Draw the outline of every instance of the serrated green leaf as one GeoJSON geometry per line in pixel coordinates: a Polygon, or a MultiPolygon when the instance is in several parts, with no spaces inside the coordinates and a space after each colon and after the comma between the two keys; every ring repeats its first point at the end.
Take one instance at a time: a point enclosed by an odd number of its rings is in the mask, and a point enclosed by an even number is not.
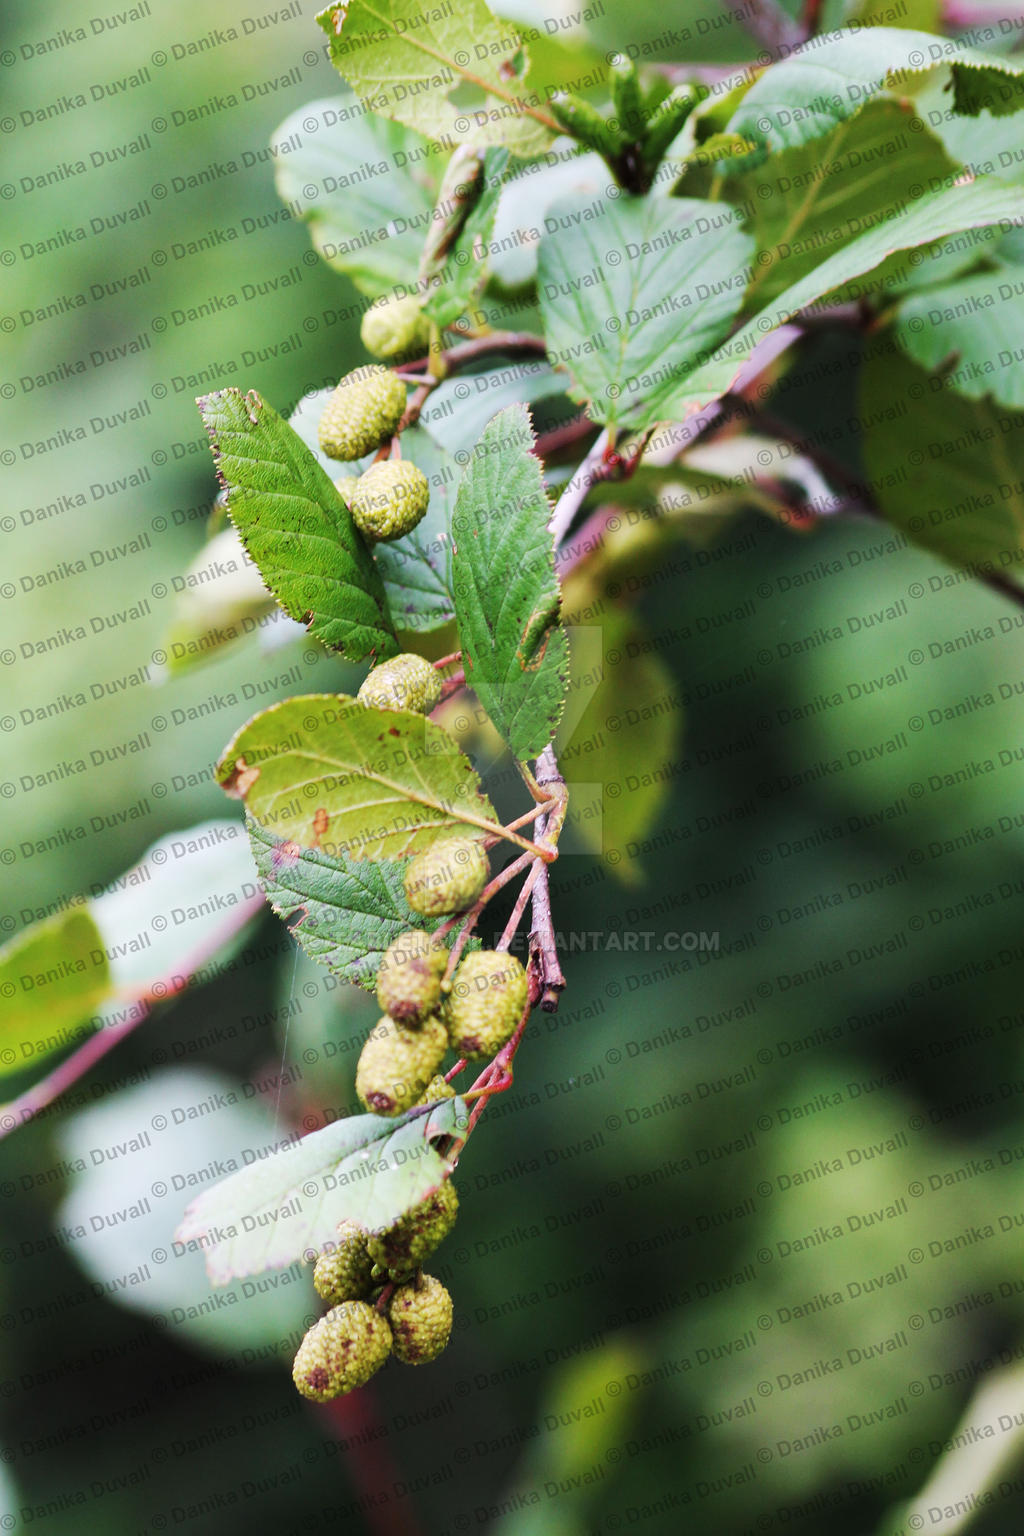
{"type": "Polygon", "coordinates": [[[289,924],[290,931],[309,956],[351,982],[372,992],[383,953],[392,939],[414,927],[431,931],[440,923],[413,912],[405,900],[403,880],[406,865],[399,861],[358,861],[328,855],[317,849],[305,849],[274,835],[249,816],[246,824],[263,889],[275,913],[289,924]]]}
{"type": "Polygon", "coordinates": [[[70,1044],[80,1026],[86,1023],[109,992],[112,982],[102,935],[90,911],[81,906],[74,906],[32,925],[0,949],[0,1075],[6,1075],[70,1044]]]}
{"type": "Polygon", "coordinates": [[[901,529],[912,541],[955,564],[1013,574],[1024,559],[1024,414],[1008,411],[989,399],[967,399],[949,387],[933,388],[930,376],[888,342],[867,359],[861,373],[860,415],[871,424],[862,435],[865,472],[887,519],[901,529]]]}
{"type": "Polygon", "coordinates": [[[971,49],[968,55],[953,62],[955,111],[970,116],[977,116],[984,110],[996,117],[1012,114],[1024,107],[1024,66],[1010,59],[990,57],[987,61],[983,55],[971,49]]]}
{"type": "Polygon", "coordinates": [[[842,248],[785,291],[775,302],[752,319],[663,401],[665,415],[676,415],[679,419],[726,392],[759,341],[766,333],[804,308],[855,284],[853,291],[860,293],[875,292],[873,286],[860,281],[898,251],[911,251],[957,232],[1021,219],[1019,188],[992,178],[984,178],[972,183],[949,187],[927,195],[842,248]]]}
{"type": "Polygon", "coordinates": [[[1024,410],[1024,307],[1020,277],[1006,271],[980,274],[911,296],[901,304],[891,333],[904,352],[925,369],[933,371],[944,367],[943,386],[977,401],[987,396],[1015,410],[1024,410]]]}
{"type": "Polygon", "coordinates": [[[289,616],[306,625],[312,636],[352,660],[393,655],[399,650],[380,575],[335,486],[294,430],[255,392],[230,388],[199,398],[199,409],[211,441],[217,474],[227,493],[228,512],[265,583],[289,616]]]}
{"type": "Polygon", "coordinates": [[[410,129],[380,117],[351,94],[316,100],[288,116],[273,136],[276,191],[295,215],[308,223],[313,244],[331,268],[346,273],[361,292],[374,299],[401,284],[414,285],[419,255],[446,157],[444,151],[410,129]]]}
{"type": "Polygon", "coordinates": [[[886,88],[914,88],[920,73],[952,65],[955,110],[973,115],[985,108],[997,113],[1013,111],[1024,104],[1024,65],[925,32],[883,27],[868,27],[815,38],[784,60],[767,69],[746,94],[728,124],[728,130],[754,142],[758,158],[818,139],[857,113],[870,98],[886,88]]]}
{"type": "Polygon", "coordinates": [[[230,795],[244,800],[248,813],[270,831],[300,846],[357,859],[406,858],[428,847],[442,834],[457,831],[471,838],[505,835],[474,770],[448,733],[423,716],[409,711],[372,709],[344,695],[314,694],[282,701],[248,721],[229,744],[217,768],[217,779],[230,795]]]}
{"type": "Polygon", "coordinates": [[[957,167],[938,141],[913,115],[908,104],[886,100],[871,102],[858,116],[836,127],[828,137],[774,154],[768,162],[727,183],[730,198],[752,211],[749,225],[758,245],[757,265],[746,298],[747,308],[763,305],[816,267],[833,252],[908,205],[930,187],[948,185],[957,167]]]}
{"type": "Polygon", "coordinates": [[[317,1131],[241,1170],[203,1193],[188,1207],[176,1234],[177,1241],[202,1248],[211,1281],[216,1285],[270,1268],[282,1268],[332,1240],[338,1222],[349,1218],[370,1231],[383,1231],[448,1178],[463,1141],[469,1114],[462,1098],[444,1100],[429,1112],[415,1111],[391,1119],[370,1115],[348,1117],[317,1131]]]}
{"type": "Polygon", "coordinates": [[[549,358],[562,364],[574,380],[574,398],[587,400],[593,419],[637,428],[652,424],[668,413],[661,408],[705,354],[721,340],[740,307],[749,277],[754,247],[735,210],[691,199],[622,198],[575,199],[552,206],[547,222],[557,221],[557,233],[546,233],[539,249],[538,278],[549,358]]]}
{"type": "Polygon", "coordinates": [[[568,677],[568,645],[559,617],[560,595],[554,568],[554,546],[548,527],[551,511],[545,494],[539,461],[530,452],[534,439],[527,407],[516,403],[497,414],[485,429],[460,486],[452,521],[454,586],[459,637],[467,683],[475,690],[494,725],[520,760],[536,757],[551,740],[563,707],[568,677]]]}
{"type": "Polygon", "coordinates": [[[374,110],[447,144],[505,145],[522,158],[541,153],[549,141],[551,130],[526,111],[515,89],[525,69],[525,52],[498,23],[482,0],[459,0],[411,15],[404,0],[335,0],[315,18],[328,37],[333,65],[374,110]],[[468,85],[480,88],[486,95],[480,104],[465,108],[448,99],[453,90],[468,85]]]}

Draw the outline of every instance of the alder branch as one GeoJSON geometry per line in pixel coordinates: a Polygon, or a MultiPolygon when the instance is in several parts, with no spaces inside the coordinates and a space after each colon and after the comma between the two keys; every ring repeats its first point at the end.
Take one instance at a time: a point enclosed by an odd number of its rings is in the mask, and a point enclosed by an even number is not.
{"type": "MultiPolygon", "coordinates": [[[[557,1011],[560,994],[567,984],[557,954],[557,943],[552,919],[547,865],[538,865],[532,892],[532,926],[530,936],[531,949],[536,955],[540,984],[540,1007],[547,1012],[557,1011]]],[[[559,835],[566,810],[567,792],[564,779],[559,770],[553,746],[549,745],[537,760],[536,780],[541,787],[552,787],[557,790],[558,806],[535,822],[535,834],[541,842],[559,835]]]]}
{"type": "MultiPolygon", "coordinates": [[[[829,512],[808,503],[808,510],[817,516],[858,515],[889,523],[870,485],[860,480],[829,452],[817,446],[785,421],[773,415],[734,401],[734,408],[743,409],[749,424],[793,446],[819,470],[825,479],[842,490],[844,497],[829,512]]],[[[968,563],[967,568],[975,579],[1024,608],[1024,590],[1009,577],[993,570],[988,570],[974,563],[968,563]]]]}
{"type": "Polygon", "coordinates": [[[63,1062],[17,1098],[0,1107],[0,1140],[47,1108],[149,1017],[154,1007],[183,992],[195,974],[202,969],[221,947],[237,936],[265,907],[265,898],[262,892],[240,903],[229,919],[214,928],[201,945],[197,945],[169,978],[152,982],[144,992],[133,999],[134,1013],[116,1025],[94,1032],[63,1062]]]}

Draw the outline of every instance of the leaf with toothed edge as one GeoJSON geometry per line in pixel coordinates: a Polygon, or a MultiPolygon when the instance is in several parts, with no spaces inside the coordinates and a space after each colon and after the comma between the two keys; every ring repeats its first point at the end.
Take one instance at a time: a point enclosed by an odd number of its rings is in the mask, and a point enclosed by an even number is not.
{"type": "Polygon", "coordinates": [[[215,1286],[271,1268],[282,1268],[323,1247],[334,1236],[337,1223],[349,1218],[369,1231],[384,1231],[436,1189],[451,1173],[465,1139],[469,1110],[458,1097],[390,1119],[368,1114],[342,1119],[245,1167],[198,1196],[187,1209],[175,1235],[177,1242],[202,1249],[211,1281],[215,1286]]]}
{"type": "Polygon", "coordinates": [[[454,593],[467,683],[473,687],[494,724],[520,761],[537,756],[551,740],[562,711],[568,680],[568,643],[560,618],[560,593],[555,573],[553,539],[548,527],[551,514],[538,459],[530,452],[535,440],[526,405],[514,404],[495,415],[483,433],[461,483],[452,520],[454,593]]]}
{"type": "Polygon", "coordinates": [[[243,800],[250,815],[270,832],[301,847],[355,859],[408,859],[452,831],[475,840],[506,836],[472,766],[449,733],[417,712],[371,708],[345,695],[318,694],[294,697],[266,709],[243,726],[226,749],[217,768],[217,779],[230,795],[243,800]]]}
{"type": "Polygon", "coordinates": [[[275,913],[288,923],[292,934],[309,956],[366,990],[373,990],[383,952],[394,938],[414,927],[431,932],[442,920],[423,917],[409,909],[403,891],[404,862],[388,860],[371,862],[332,857],[316,849],[306,849],[274,835],[250,816],[246,820],[252,849],[264,891],[275,913]]]}
{"type": "Polygon", "coordinates": [[[381,577],[336,487],[291,426],[255,392],[228,388],[198,399],[199,410],[210,438],[218,477],[226,491],[229,515],[269,590],[289,616],[306,625],[311,636],[352,660],[395,655],[398,646],[381,577]]]}

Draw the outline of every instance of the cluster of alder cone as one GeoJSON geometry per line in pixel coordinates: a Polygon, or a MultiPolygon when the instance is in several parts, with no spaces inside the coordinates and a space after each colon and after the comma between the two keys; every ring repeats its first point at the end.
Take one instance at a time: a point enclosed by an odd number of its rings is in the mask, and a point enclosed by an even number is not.
{"type": "MultiPolygon", "coordinates": [[[[434,1360],[449,1341],[453,1311],[449,1291],[421,1265],[454,1225],[458,1196],[448,1179],[391,1227],[374,1234],[347,1220],[337,1226],[337,1240],[315,1258],[314,1287],[330,1309],[306,1334],[294,1359],[293,1378],[300,1393],[324,1402],[363,1385],[392,1353],[406,1365],[434,1360]]],[[[412,928],[390,941],[377,972],[377,999],[384,1012],[364,1044],[356,1072],[356,1093],[368,1112],[390,1117],[455,1095],[439,1068],[448,1049],[463,1063],[490,1058],[512,1037],[527,1005],[528,978],[519,960],[505,952],[477,949],[459,960],[462,945],[446,946],[447,923],[437,932],[412,928]]],[[[319,422],[319,445],[332,459],[355,460],[382,448],[396,433],[406,407],[406,385],[396,373],[378,364],[348,373],[330,397],[319,422]]],[[[410,910],[432,921],[460,914],[478,902],[489,877],[488,855],[478,840],[455,834],[440,839],[410,861],[403,881],[410,910]]],[[[423,473],[408,461],[382,457],[356,479],[342,477],[336,482],[358,528],[371,541],[389,541],[410,532],[426,512],[430,488],[423,473]]],[[[441,699],[442,681],[435,666],[407,651],[371,670],[356,698],[369,707],[430,712],[441,699]]],[[[409,323],[393,306],[374,323],[388,326],[388,339],[410,344],[409,323]]]]}

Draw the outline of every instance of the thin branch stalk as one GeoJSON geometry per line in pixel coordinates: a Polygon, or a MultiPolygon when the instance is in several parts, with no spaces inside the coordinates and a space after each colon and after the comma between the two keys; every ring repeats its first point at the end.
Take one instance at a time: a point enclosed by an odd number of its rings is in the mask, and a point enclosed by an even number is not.
{"type": "Polygon", "coordinates": [[[203,943],[195,948],[175,970],[171,979],[153,981],[134,1001],[135,1013],[111,1028],[98,1030],[87,1038],[69,1057],[17,1098],[0,1108],[0,1140],[45,1110],[148,1018],[153,1008],[184,990],[191,979],[221,947],[232,939],[264,909],[265,901],[262,892],[240,903],[228,920],[212,929],[203,943]]]}

